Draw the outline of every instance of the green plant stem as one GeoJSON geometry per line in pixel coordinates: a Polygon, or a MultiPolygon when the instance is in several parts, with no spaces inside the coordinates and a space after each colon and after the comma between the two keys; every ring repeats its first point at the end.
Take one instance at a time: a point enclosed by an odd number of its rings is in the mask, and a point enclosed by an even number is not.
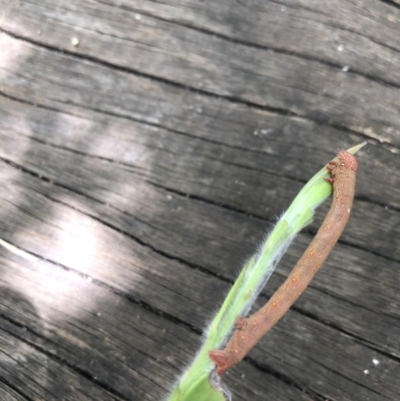
{"type": "MultiPolygon", "coordinates": [[[[315,209],[330,196],[332,189],[331,185],[324,180],[329,176],[325,165],[317,174],[312,177],[299,193],[287,210],[281,217],[260,249],[245,265],[226,298],[223,304],[205,333],[205,340],[195,359],[176,384],[167,401],[222,401],[229,398],[227,391],[214,384],[214,380],[210,380],[215,364],[210,360],[208,355],[210,350],[221,348],[227,341],[233,330],[236,319],[246,315],[285,251],[299,231],[312,222],[315,209]]],[[[367,143],[363,143],[347,150],[347,152],[354,154],[367,143]]]]}

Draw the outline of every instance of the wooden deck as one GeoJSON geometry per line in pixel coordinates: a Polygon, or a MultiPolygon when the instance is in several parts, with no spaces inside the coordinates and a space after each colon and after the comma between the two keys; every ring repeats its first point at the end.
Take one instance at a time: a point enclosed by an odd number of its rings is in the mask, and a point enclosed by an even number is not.
{"type": "MultiPolygon", "coordinates": [[[[359,170],[354,209],[345,233],[309,289],[245,360],[224,378],[237,401],[399,401],[400,393],[400,0],[199,1],[189,0],[0,0],[0,238],[17,249],[0,246],[0,399],[6,401],[127,401],[162,400],[183,368],[192,360],[206,325],[220,305],[246,258],[252,254],[269,228],[309,178],[335,155],[337,148],[347,148],[367,139],[370,144],[359,153],[359,170]]],[[[319,209],[316,221],[295,240],[259,299],[261,305],[284,279],[312,237],[329,205],[319,209]]]]}

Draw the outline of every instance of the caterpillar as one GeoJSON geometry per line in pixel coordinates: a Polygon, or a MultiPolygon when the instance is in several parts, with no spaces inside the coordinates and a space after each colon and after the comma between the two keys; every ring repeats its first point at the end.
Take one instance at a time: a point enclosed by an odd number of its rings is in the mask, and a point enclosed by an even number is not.
{"type": "Polygon", "coordinates": [[[358,162],[352,154],[345,151],[338,151],[338,161],[331,161],[327,167],[331,174],[331,178],[325,178],[333,187],[333,198],[331,206],[319,230],[285,281],[278,289],[264,306],[248,318],[237,318],[235,325],[235,331],[223,350],[212,350],[208,353],[210,358],[216,365],[216,373],[220,375],[241,361],[266,332],[270,330],[287,311],[306,288],[322,265],[338,240],[348,221],[354,198],[356,175],[358,167],[358,162]]]}

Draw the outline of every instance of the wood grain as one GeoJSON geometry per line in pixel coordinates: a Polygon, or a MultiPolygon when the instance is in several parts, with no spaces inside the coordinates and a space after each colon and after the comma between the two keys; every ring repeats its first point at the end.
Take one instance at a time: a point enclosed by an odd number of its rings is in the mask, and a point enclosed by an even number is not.
{"type": "MultiPolygon", "coordinates": [[[[178,16],[176,22],[160,10],[153,15],[150,9],[141,15],[139,4],[149,2],[122,3],[61,1],[58,15],[53,10],[53,1],[25,2],[9,11],[2,25],[6,43],[13,37],[18,38],[22,46],[35,48],[35,52],[27,50],[39,65],[43,56],[37,48],[64,52],[66,74],[76,58],[94,61],[109,71],[103,73],[102,92],[113,90],[120,92],[122,87],[111,85],[109,69],[136,75],[142,75],[180,87],[228,99],[232,101],[313,120],[324,125],[336,127],[398,145],[400,127],[397,122],[399,111],[397,92],[400,84],[397,66],[399,62],[399,45],[392,42],[400,17],[400,10],[384,5],[380,8],[371,4],[371,12],[358,4],[341,7],[330,6],[330,10],[336,9],[334,19],[316,4],[312,7],[290,8],[282,12],[282,5],[264,6],[258,2],[245,7],[235,2],[234,12],[228,12],[225,5],[224,24],[232,30],[242,12],[248,16],[241,24],[251,27],[250,19],[257,20],[258,36],[262,26],[272,26],[268,43],[283,35],[281,47],[260,45],[254,40],[257,30],[243,43],[234,37],[219,34],[208,23],[199,28],[185,17],[186,23],[178,16]],[[288,27],[296,26],[289,38],[300,37],[302,43],[288,45],[288,27]],[[73,47],[70,41],[71,36],[80,36],[80,46],[73,47]],[[309,51],[316,39],[310,39],[317,31],[319,44],[315,50],[309,51]],[[352,27],[353,20],[362,21],[355,33],[352,27]],[[386,31],[384,37],[375,38],[376,31],[386,31]],[[322,47],[329,57],[324,58],[317,50],[322,47]],[[345,66],[350,66],[348,73],[341,70],[345,66]],[[303,49],[311,55],[303,58],[303,49]],[[368,126],[363,123],[368,115],[368,126]],[[292,54],[295,46],[298,54],[292,54]],[[382,58],[376,59],[377,52],[382,58]]],[[[201,19],[214,20],[212,9],[205,8],[201,19]]],[[[47,64],[34,73],[45,77],[51,66],[47,64]]],[[[185,14],[187,9],[199,7],[184,3],[180,6],[185,14]]],[[[90,103],[89,96],[79,91],[83,103],[90,103]]],[[[83,82],[75,79],[76,90],[83,82]]]]}
{"type": "MultiPolygon", "coordinates": [[[[253,253],[265,232],[311,175],[331,157],[331,148],[347,148],[369,137],[371,144],[360,155],[364,161],[359,173],[354,211],[343,236],[306,293],[270,333],[226,379],[236,399],[381,401],[399,399],[399,236],[400,189],[398,76],[398,8],[395,2],[300,2],[296,5],[274,2],[224,0],[207,4],[191,1],[0,1],[0,168],[1,238],[40,258],[34,265],[2,248],[0,270],[1,337],[6,355],[32,355],[25,364],[0,364],[0,398],[53,400],[59,386],[65,400],[86,399],[92,392],[100,400],[160,399],[194,354],[203,330],[228,291],[243,262],[253,253]],[[53,369],[35,369],[50,357],[53,369]],[[371,366],[373,357],[382,361],[378,367],[371,366]],[[72,46],[71,37],[79,38],[79,46],[72,46]]],[[[297,238],[258,302],[261,307],[281,283],[310,240],[327,208],[321,207],[315,224],[297,238]]]]}

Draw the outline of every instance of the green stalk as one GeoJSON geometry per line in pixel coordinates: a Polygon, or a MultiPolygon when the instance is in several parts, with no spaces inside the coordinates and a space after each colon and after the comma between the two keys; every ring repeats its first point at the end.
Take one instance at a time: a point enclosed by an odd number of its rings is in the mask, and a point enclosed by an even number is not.
{"type": "MultiPolygon", "coordinates": [[[[229,391],[220,381],[213,371],[215,365],[208,357],[209,350],[221,348],[228,340],[234,329],[234,323],[239,316],[245,316],[272,273],[280,259],[298,232],[312,222],[315,209],[330,196],[333,187],[324,180],[329,176],[325,165],[320,171],[309,180],[296,197],[288,209],[281,217],[268,237],[259,250],[245,265],[226,298],[222,306],[208,328],[205,334],[205,340],[194,360],[175,385],[172,393],[166,401],[222,401],[230,399],[229,391]]],[[[364,142],[346,151],[354,154],[367,143],[364,142]]]]}

